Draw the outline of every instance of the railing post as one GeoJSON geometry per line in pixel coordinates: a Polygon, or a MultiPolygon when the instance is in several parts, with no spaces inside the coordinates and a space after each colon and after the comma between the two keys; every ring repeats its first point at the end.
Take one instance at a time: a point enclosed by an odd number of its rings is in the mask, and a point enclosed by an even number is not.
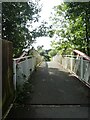
{"type": "Polygon", "coordinates": [[[25,60],[25,66],[26,68],[24,72],[23,70],[23,74],[25,74],[26,78],[27,79],[29,78],[27,77],[29,73],[28,72],[29,69],[28,68],[29,64],[28,66],[28,57],[26,57],[25,60]]]}
{"type": "Polygon", "coordinates": [[[65,57],[65,69],[67,69],[67,54],[65,57]]]}
{"type": "Polygon", "coordinates": [[[87,84],[89,79],[90,73],[90,68],[89,63],[87,63],[86,72],[85,70],[84,79],[87,84]]]}
{"type": "Polygon", "coordinates": [[[13,74],[13,80],[14,88],[16,91],[16,60],[13,60],[13,72],[14,76],[13,74]]]}
{"type": "Polygon", "coordinates": [[[71,56],[71,71],[73,71],[73,56],[71,56]]]}
{"type": "Polygon", "coordinates": [[[80,76],[83,81],[83,57],[81,57],[81,76],[80,76]]]}

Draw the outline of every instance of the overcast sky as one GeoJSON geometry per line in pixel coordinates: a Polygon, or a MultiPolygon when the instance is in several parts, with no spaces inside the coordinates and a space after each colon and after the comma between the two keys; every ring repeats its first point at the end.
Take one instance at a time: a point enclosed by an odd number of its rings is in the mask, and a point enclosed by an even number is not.
{"type": "MultiPolygon", "coordinates": [[[[43,6],[42,10],[40,14],[41,16],[40,21],[44,20],[48,22],[49,22],[49,18],[52,11],[53,11],[53,7],[57,5],[62,4],[60,3],[64,0],[41,0],[41,2],[43,5],[43,6]]],[[[52,39],[48,37],[39,37],[41,38],[37,38],[36,43],[34,45],[35,49],[38,45],[42,46],[40,45],[44,45],[44,49],[50,49],[50,42],[52,39]]]]}

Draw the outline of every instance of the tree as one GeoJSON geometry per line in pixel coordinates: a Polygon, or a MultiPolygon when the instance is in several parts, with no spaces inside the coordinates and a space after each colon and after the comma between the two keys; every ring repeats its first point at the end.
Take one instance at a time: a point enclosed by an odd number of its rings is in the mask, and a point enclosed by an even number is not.
{"type": "Polygon", "coordinates": [[[81,51],[85,52],[86,54],[90,55],[90,2],[83,2],[85,3],[80,2],[78,3],[67,3],[68,8],[67,13],[66,15],[68,19],[74,21],[74,26],[76,29],[75,35],[76,39],[80,41],[81,45],[81,51]],[[78,33],[78,38],[77,35],[77,31],[78,33]],[[77,11],[79,12],[76,12],[77,11]]]}
{"type": "Polygon", "coordinates": [[[50,36],[54,36],[54,40],[55,39],[51,44],[52,48],[52,51],[49,53],[52,55],[54,55],[58,53],[59,52],[61,54],[71,54],[72,49],[73,51],[73,46],[71,42],[68,40],[72,39],[70,37],[69,31],[70,33],[69,28],[69,20],[67,19],[65,19],[65,13],[67,9],[67,5],[65,4],[61,4],[63,5],[59,5],[55,7],[54,8],[55,12],[53,16],[51,18],[53,22],[52,26],[53,26],[51,30],[49,31],[50,35],[50,36]]]}
{"type": "Polygon", "coordinates": [[[46,50],[42,47],[45,47],[43,45],[41,46],[37,46],[37,50],[41,56],[43,56],[46,61],[50,61],[50,57],[48,53],[49,53],[50,50],[46,50]]]}
{"type": "Polygon", "coordinates": [[[34,2],[5,2],[2,3],[2,38],[6,40],[10,40],[9,41],[13,42],[13,51],[14,55],[12,56],[17,57],[23,52],[21,51],[25,48],[26,48],[32,44],[35,40],[35,38],[41,36],[46,35],[46,32],[45,23],[43,23],[38,27],[40,28],[34,29],[29,30],[30,26],[32,29],[32,23],[38,22],[39,20],[39,13],[41,10],[40,6],[38,4],[38,0],[34,3],[34,2]],[[41,28],[45,29],[42,32],[41,28]]]}
{"type": "Polygon", "coordinates": [[[70,51],[74,49],[78,49],[87,54],[90,55],[90,22],[89,24],[90,20],[90,2],[78,3],[70,2],[72,3],[64,3],[55,7],[54,10],[55,8],[55,14],[53,18],[51,19],[54,21],[52,26],[55,26],[53,27],[54,29],[49,32],[53,33],[54,35],[56,34],[57,39],[58,37],[59,43],[58,50],[60,51],[64,50],[64,53],[67,53],[67,49],[69,54],[69,50],[70,51]],[[62,48],[66,47],[65,48],[65,49],[62,48]],[[69,49],[70,46],[70,50],[69,49]]]}

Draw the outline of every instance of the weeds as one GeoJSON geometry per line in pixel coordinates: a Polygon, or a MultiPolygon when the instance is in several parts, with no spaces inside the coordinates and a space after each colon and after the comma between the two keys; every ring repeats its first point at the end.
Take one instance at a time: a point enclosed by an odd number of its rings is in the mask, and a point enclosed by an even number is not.
{"type": "Polygon", "coordinates": [[[17,103],[21,104],[25,102],[26,98],[27,100],[29,96],[30,97],[32,90],[32,86],[31,82],[28,82],[28,81],[24,83],[22,87],[20,86],[17,87],[16,96],[16,103],[17,103]]]}

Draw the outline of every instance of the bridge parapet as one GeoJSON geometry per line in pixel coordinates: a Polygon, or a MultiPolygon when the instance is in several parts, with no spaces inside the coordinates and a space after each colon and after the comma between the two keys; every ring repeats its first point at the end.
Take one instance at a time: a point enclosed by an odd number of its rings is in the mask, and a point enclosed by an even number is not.
{"type": "Polygon", "coordinates": [[[37,65],[38,64],[42,61],[42,57],[38,56],[24,56],[26,57],[22,57],[14,59],[13,60],[13,79],[15,91],[18,86],[22,88],[22,87],[24,84],[24,83],[28,81],[28,79],[32,73],[35,69],[37,65]]]}
{"type": "Polygon", "coordinates": [[[73,73],[83,82],[90,87],[90,61],[83,59],[83,57],[82,56],[72,55],[62,55],[64,56],[60,55],[57,55],[53,57],[53,60],[59,62],[64,68],[69,70],[69,71],[73,73]]]}

